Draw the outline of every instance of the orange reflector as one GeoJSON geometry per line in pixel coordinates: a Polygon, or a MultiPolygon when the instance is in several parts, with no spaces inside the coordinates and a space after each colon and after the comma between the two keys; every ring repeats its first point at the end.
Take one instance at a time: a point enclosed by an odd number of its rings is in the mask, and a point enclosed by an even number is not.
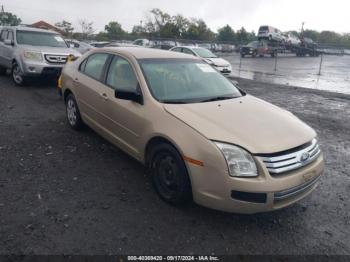
{"type": "Polygon", "coordinates": [[[198,165],[199,166],[204,166],[204,163],[202,161],[196,160],[186,156],[183,156],[183,160],[184,160],[192,164],[198,165]]]}
{"type": "Polygon", "coordinates": [[[58,79],[57,84],[58,88],[62,88],[62,77],[61,75],[58,79]]]}

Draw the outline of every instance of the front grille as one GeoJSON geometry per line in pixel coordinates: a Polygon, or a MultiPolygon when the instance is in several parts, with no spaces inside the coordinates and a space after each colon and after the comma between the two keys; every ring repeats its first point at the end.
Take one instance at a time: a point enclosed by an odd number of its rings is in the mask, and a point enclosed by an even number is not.
{"type": "Polygon", "coordinates": [[[275,201],[279,201],[284,199],[289,198],[302,193],[308,190],[309,189],[319,180],[320,176],[317,177],[298,186],[285,190],[277,192],[274,193],[274,199],[275,201]]]}
{"type": "Polygon", "coordinates": [[[67,57],[69,56],[65,55],[59,55],[49,54],[45,54],[45,58],[49,63],[58,64],[65,64],[67,61],[67,57]]]}
{"type": "Polygon", "coordinates": [[[264,155],[260,155],[263,161],[270,174],[275,175],[283,173],[297,169],[302,167],[314,161],[321,153],[320,148],[316,139],[313,139],[312,142],[305,145],[292,150],[285,151],[285,152],[280,154],[264,155]]]}

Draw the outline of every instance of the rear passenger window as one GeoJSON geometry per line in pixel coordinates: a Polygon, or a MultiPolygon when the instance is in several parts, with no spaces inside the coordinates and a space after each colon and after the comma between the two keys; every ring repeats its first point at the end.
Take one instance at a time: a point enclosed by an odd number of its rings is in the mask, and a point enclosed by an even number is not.
{"type": "Polygon", "coordinates": [[[2,42],[6,39],[7,35],[7,30],[3,30],[2,32],[1,30],[0,41],[2,42]]]}
{"type": "Polygon", "coordinates": [[[183,53],[193,55],[195,54],[190,50],[186,48],[183,48],[183,53]]]}
{"type": "Polygon", "coordinates": [[[114,56],[114,57],[110,65],[110,66],[107,77],[107,85],[111,87],[115,90],[122,90],[134,92],[137,88],[138,81],[135,75],[132,67],[126,59],[120,57],[114,56]]]}
{"type": "Polygon", "coordinates": [[[180,52],[181,52],[181,48],[175,48],[171,51],[180,52]]]}
{"type": "Polygon", "coordinates": [[[100,53],[101,54],[94,54],[89,57],[86,63],[84,68],[82,68],[84,73],[89,76],[97,80],[100,80],[101,77],[103,72],[102,73],[105,64],[109,55],[100,53]]]}

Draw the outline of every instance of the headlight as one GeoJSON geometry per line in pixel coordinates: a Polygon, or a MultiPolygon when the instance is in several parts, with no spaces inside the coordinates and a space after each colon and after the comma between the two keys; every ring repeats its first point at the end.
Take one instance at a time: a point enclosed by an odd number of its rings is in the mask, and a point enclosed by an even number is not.
{"type": "Polygon", "coordinates": [[[226,160],[228,167],[229,171],[229,175],[233,177],[257,177],[258,175],[257,168],[254,160],[250,153],[236,146],[228,144],[218,142],[214,142],[223,154],[226,160]]]}
{"type": "Polygon", "coordinates": [[[26,51],[25,50],[23,57],[27,60],[37,61],[41,61],[43,60],[42,55],[40,52],[26,51]]]}

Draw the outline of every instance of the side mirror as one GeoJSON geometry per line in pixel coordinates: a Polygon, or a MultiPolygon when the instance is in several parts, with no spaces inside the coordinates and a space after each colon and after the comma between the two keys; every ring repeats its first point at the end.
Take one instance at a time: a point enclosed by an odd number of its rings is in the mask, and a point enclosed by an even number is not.
{"type": "Polygon", "coordinates": [[[14,41],[9,39],[5,39],[4,42],[5,45],[13,46],[14,45],[14,41]]]}
{"type": "Polygon", "coordinates": [[[120,90],[115,90],[115,97],[119,99],[126,100],[128,100],[133,101],[142,105],[143,105],[143,97],[141,93],[139,92],[132,91],[126,90],[122,90],[118,89],[120,90]]]}

